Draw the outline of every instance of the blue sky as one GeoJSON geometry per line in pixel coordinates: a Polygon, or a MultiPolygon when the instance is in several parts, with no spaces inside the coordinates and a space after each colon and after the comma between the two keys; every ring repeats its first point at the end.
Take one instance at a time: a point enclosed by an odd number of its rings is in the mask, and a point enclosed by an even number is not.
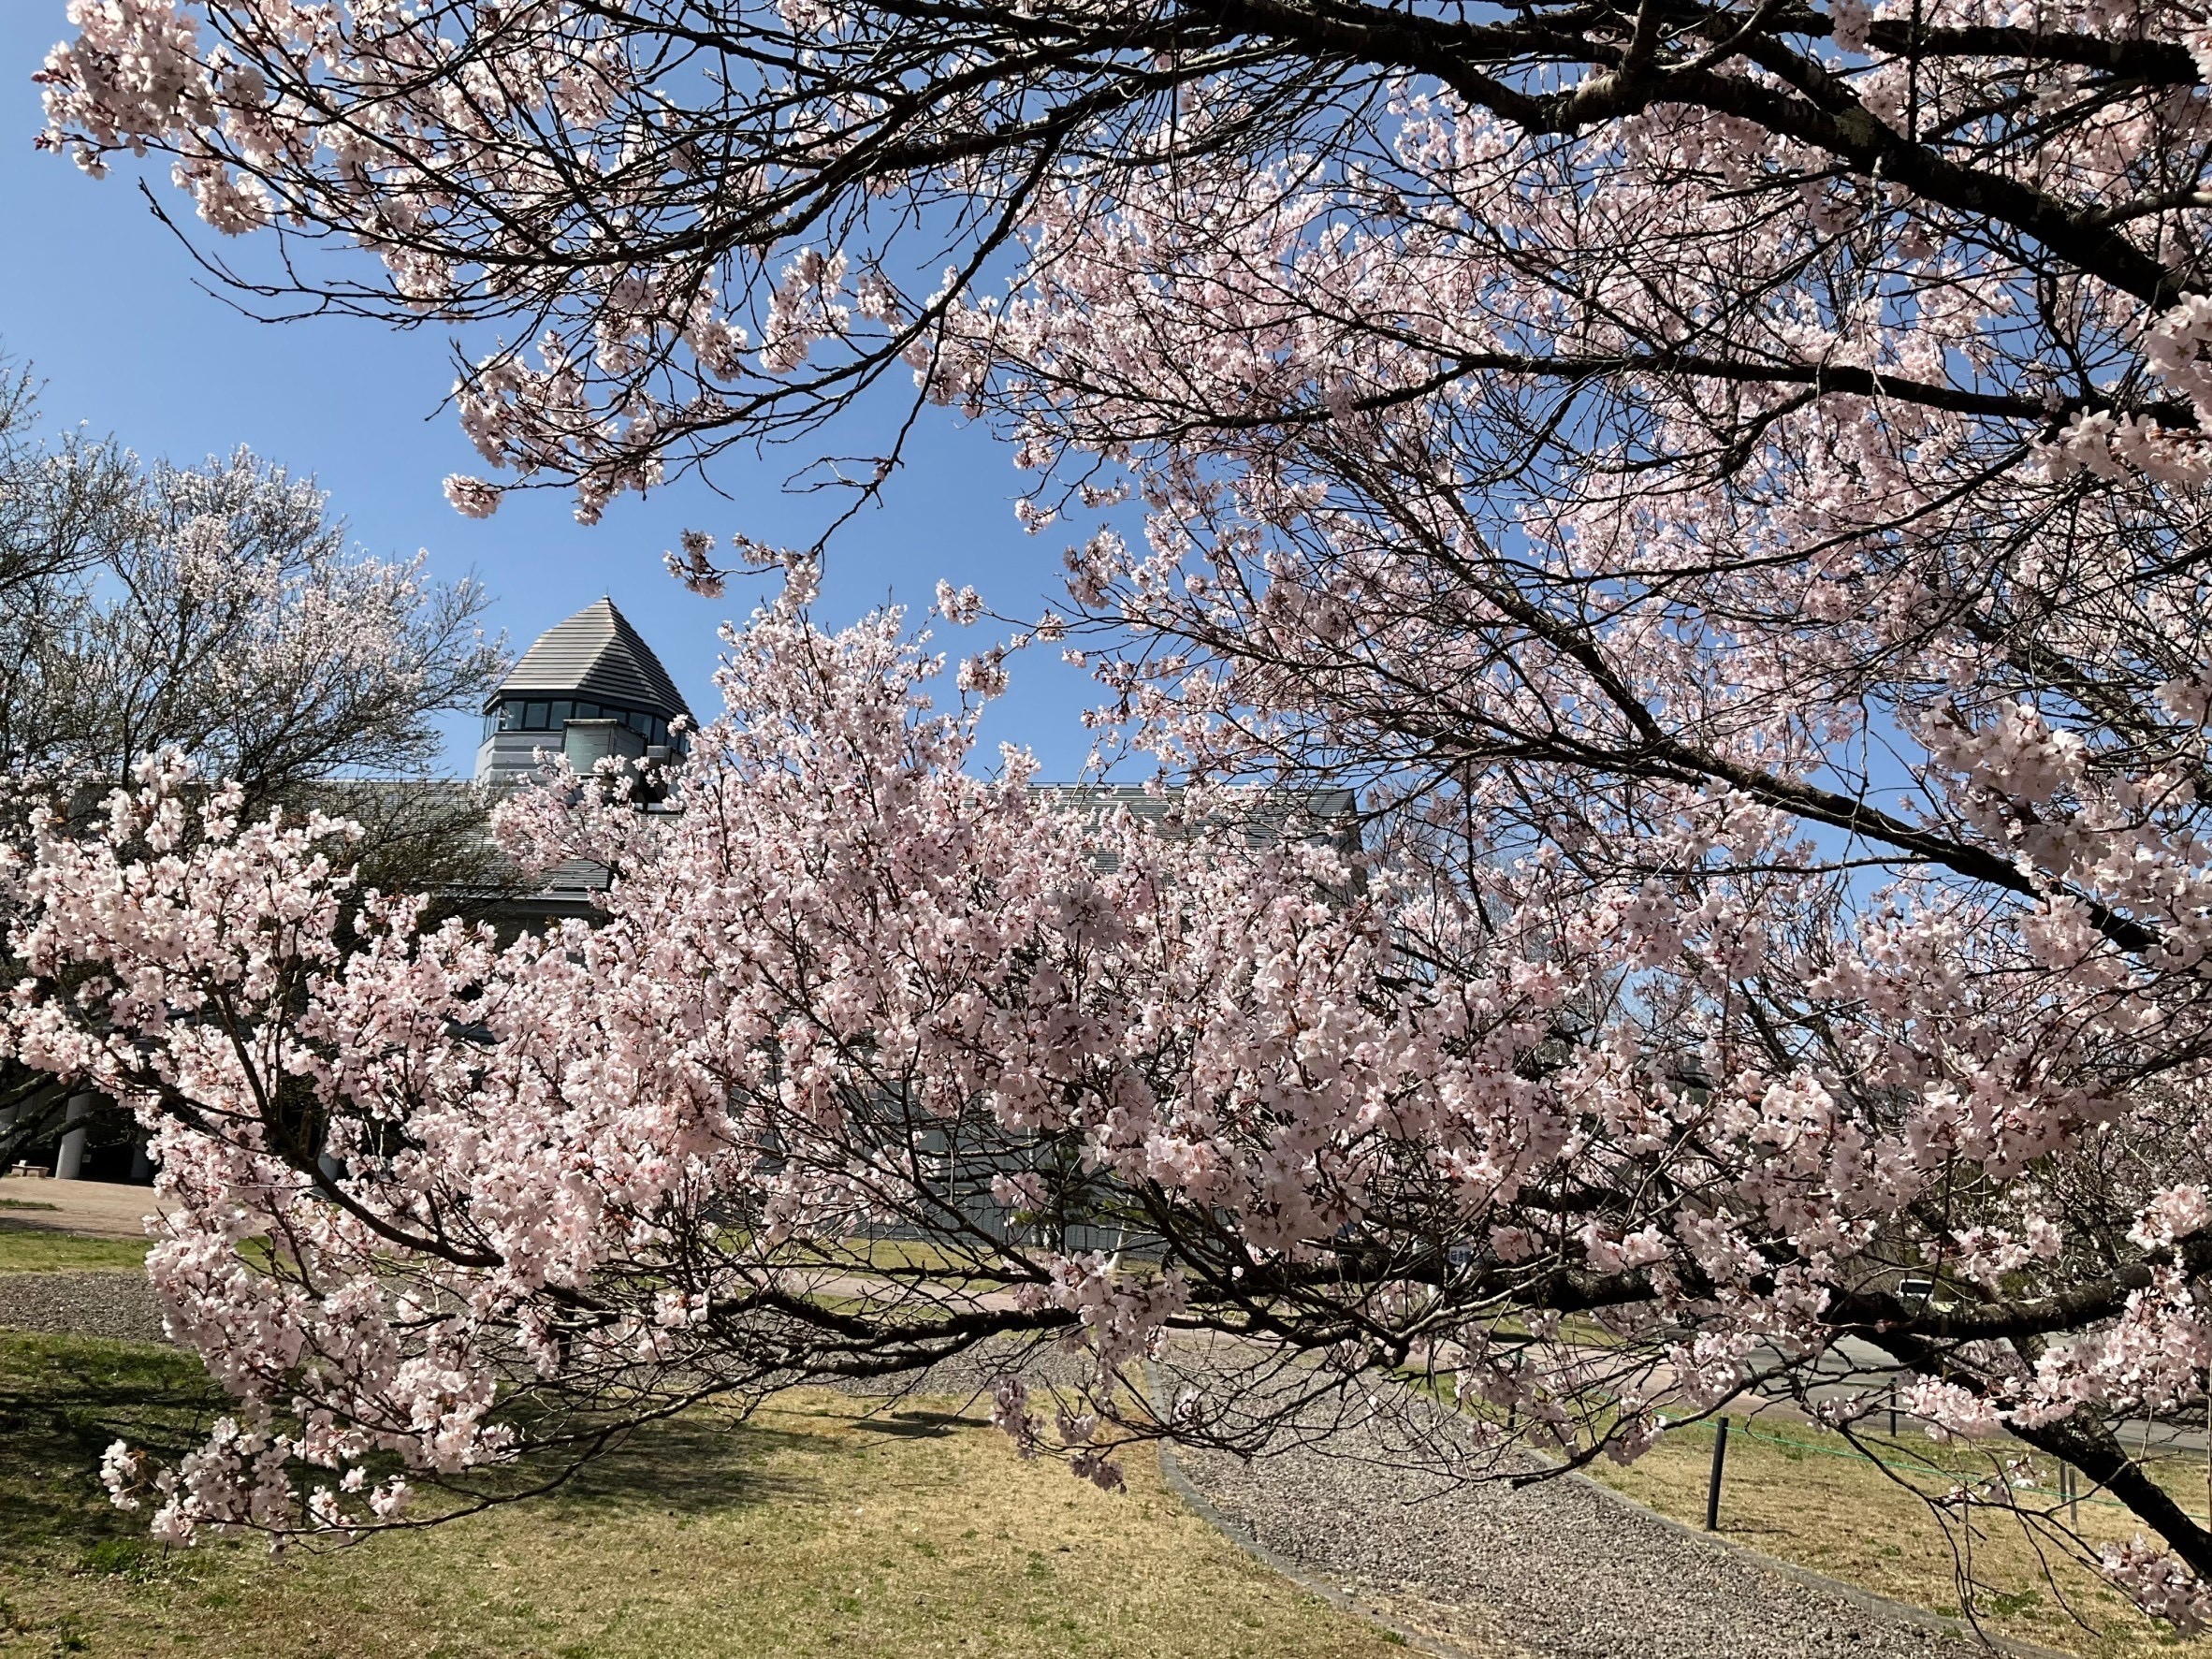
{"type": "MultiPolygon", "coordinates": [[[[365,548],[388,557],[425,549],[440,576],[477,575],[496,597],[493,618],[517,647],[604,591],[648,637],[700,713],[709,712],[719,622],[749,610],[757,590],[736,587],[713,603],[690,595],[664,574],[660,557],[686,526],[785,545],[810,543],[823,522],[823,501],[782,494],[779,484],[809,456],[791,449],[719,463],[720,496],[694,479],[614,503],[598,528],[575,526],[565,496],[548,490],[511,497],[492,520],[463,520],[443,500],[444,475],[483,470],[454,419],[435,410],[451,379],[449,337],[431,328],[406,334],[353,319],[257,324],[195,284],[199,273],[121,168],[96,182],[31,142],[42,124],[33,74],[51,45],[67,33],[62,0],[11,0],[0,9],[0,196],[19,231],[0,269],[0,349],[42,379],[45,422],[110,433],[146,456],[187,461],[242,444],[319,480],[365,548]]],[[[818,616],[835,625],[891,598],[921,607],[940,577],[975,584],[1001,612],[1028,615],[1054,596],[1063,537],[1024,535],[1011,512],[1020,476],[1001,445],[939,412],[923,423],[887,509],[863,514],[834,543],[818,616]]],[[[1091,692],[1087,678],[1040,650],[1018,660],[1013,692],[994,710],[986,737],[1033,747],[1050,778],[1071,776],[1089,746],[1076,718],[1091,692]]],[[[448,769],[467,771],[477,722],[469,715],[450,721],[448,769]]],[[[190,200],[168,185],[165,167],[148,169],[165,210],[188,220],[190,200]]],[[[825,444],[844,454],[866,449],[866,432],[832,432],[825,444]]]]}

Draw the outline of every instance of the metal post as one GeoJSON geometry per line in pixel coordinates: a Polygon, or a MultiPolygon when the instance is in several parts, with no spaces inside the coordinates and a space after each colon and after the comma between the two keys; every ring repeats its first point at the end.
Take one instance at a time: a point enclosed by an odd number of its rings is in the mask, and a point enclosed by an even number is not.
{"type": "Polygon", "coordinates": [[[1895,1438],[1899,1433],[1897,1397],[1897,1385],[1894,1377],[1889,1385],[1887,1409],[1889,1437],[1895,1438]]]}
{"type": "Polygon", "coordinates": [[[91,1115],[96,1097],[87,1092],[70,1096],[65,1111],[65,1131],[61,1141],[54,1169],[54,1178],[62,1180],[80,1179],[89,1129],[82,1121],[91,1115]]]}
{"type": "Polygon", "coordinates": [[[2060,1497],[2067,1506],[2071,1524],[2078,1528],[2079,1520],[2078,1487],[2075,1473],[2071,1463],[2061,1463],[2059,1468],[2060,1497]]]}
{"type": "Polygon", "coordinates": [[[1720,1501],[1730,1419],[1724,1416],[1718,1421],[1710,1466],[1705,1529],[1710,1532],[1717,1531],[1720,1501]]]}

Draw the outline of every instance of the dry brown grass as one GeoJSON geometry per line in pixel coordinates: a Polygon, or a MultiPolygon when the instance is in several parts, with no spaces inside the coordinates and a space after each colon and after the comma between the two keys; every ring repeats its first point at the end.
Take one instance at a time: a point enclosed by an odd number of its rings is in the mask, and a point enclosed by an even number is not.
{"type": "Polygon", "coordinates": [[[560,1496],[343,1551],[276,1561],[248,1545],[167,1553],[142,1539],[141,1521],[103,1509],[89,1476],[100,1446],[117,1431],[180,1436],[206,1398],[189,1360],[157,1349],[0,1333],[0,1654],[199,1654],[229,1659],[368,1659],[371,1656],[724,1656],[744,1659],[890,1659],[949,1654],[982,1659],[1157,1655],[1159,1659],[1376,1659],[1404,1648],[1367,1622],[1334,1609],[1244,1557],[1174,1502],[1148,1457],[1130,1460],[1130,1492],[1112,1497],[1073,1480],[1056,1464],[1021,1462],[1004,1438],[942,1402],[912,1403],[871,1420],[860,1401],[821,1390],[790,1394],[743,1424],[703,1411],[658,1431],[560,1496]]]}

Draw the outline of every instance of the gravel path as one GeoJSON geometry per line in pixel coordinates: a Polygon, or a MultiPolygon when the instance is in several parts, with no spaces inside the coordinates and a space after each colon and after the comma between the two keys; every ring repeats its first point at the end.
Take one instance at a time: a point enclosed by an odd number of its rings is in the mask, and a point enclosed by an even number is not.
{"type": "Polygon", "coordinates": [[[1429,1417],[1422,1433],[1452,1433],[1450,1413],[1407,1401],[1390,1428],[1342,1422],[1331,1429],[1328,1454],[1306,1446],[1269,1453],[1247,1463],[1222,1452],[1177,1452],[1182,1476],[1219,1512],[1216,1522],[1406,1629],[1464,1652],[1550,1659],[1966,1659],[1988,1649],[1775,1571],[1740,1553],[1684,1531],[1581,1479],[1557,1479],[1514,1491],[1498,1482],[1456,1481],[1406,1467],[1406,1418],[1429,1417]]]}
{"type": "Polygon", "coordinates": [[[132,1272],[0,1273],[0,1327],[125,1341],[158,1342],[165,1340],[159,1301],[142,1273],[132,1272]]]}

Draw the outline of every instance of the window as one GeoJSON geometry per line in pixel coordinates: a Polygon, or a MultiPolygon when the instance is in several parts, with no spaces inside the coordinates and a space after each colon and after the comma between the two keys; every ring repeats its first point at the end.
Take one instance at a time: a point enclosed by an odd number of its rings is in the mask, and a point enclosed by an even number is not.
{"type": "Polygon", "coordinates": [[[580,700],[502,700],[484,715],[483,734],[488,738],[500,732],[531,731],[560,731],[569,720],[612,720],[640,735],[648,745],[673,748],[679,753],[689,747],[672,737],[668,720],[658,714],[580,700]]]}

